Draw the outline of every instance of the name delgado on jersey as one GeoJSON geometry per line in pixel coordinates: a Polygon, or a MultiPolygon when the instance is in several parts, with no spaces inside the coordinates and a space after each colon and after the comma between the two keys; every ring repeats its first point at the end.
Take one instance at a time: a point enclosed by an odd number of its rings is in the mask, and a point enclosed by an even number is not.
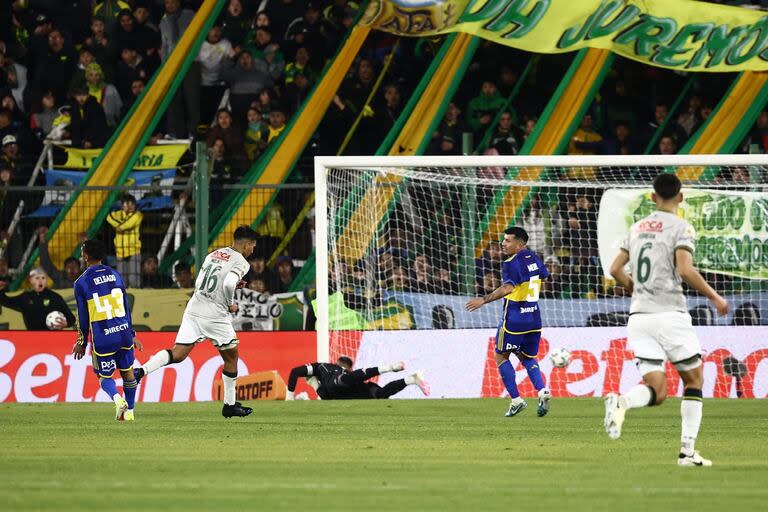
{"type": "Polygon", "coordinates": [[[103,284],[109,282],[116,282],[116,278],[114,274],[110,274],[102,276],[98,276],[93,279],[94,284],[96,285],[103,284]]]}

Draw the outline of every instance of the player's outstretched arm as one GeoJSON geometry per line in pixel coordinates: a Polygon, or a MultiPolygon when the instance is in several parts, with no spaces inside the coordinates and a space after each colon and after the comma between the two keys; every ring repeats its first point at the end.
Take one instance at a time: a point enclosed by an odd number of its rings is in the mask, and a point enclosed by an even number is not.
{"type": "Polygon", "coordinates": [[[677,249],[675,252],[676,267],[679,274],[685,282],[700,293],[708,298],[714,305],[719,315],[723,316],[727,314],[729,309],[729,303],[709,285],[693,265],[693,257],[690,251],[686,249],[677,249]]]}
{"type": "Polygon", "coordinates": [[[492,302],[501,298],[512,292],[514,289],[514,284],[503,284],[491,293],[479,298],[475,298],[467,302],[465,306],[466,310],[471,312],[477,310],[485,304],[492,302]]]}
{"type": "Polygon", "coordinates": [[[629,261],[629,253],[625,250],[622,249],[611,264],[610,271],[612,276],[620,286],[627,290],[628,293],[632,293],[634,284],[632,278],[626,273],[625,268],[626,265],[629,261]]]}
{"type": "Polygon", "coordinates": [[[295,367],[291,370],[287,386],[286,400],[293,400],[296,387],[299,378],[302,377],[306,378],[314,374],[312,370],[313,366],[308,364],[295,367]]]}

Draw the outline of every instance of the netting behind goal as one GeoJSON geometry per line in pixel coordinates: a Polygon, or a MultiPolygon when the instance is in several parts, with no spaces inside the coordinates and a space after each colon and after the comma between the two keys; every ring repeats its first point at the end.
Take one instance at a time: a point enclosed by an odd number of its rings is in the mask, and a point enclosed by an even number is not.
{"type": "MultiPolygon", "coordinates": [[[[592,159],[576,166],[572,158],[440,159],[425,157],[402,164],[396,161],[338,160],[319,166],[318,194],[323,194],[328,225],[318,225],[318,255],[327,244],[327,257],[318,257],[318,300],[327,306],[318,310],[320,349],[326,341],[330,361],[341,355],[356,356],[362,338],[373,331],[423,331],[422,340],[451,330],[466,329],[467,343],[487,343],[482,396],[500,396],[505,392],[493,362],[493,335],[501,316],[501,300],[470,314],[463,308],[468,298],[493,292],[501,283],[502,252],[499,241],[508,225],[524,226],[530,237],[528,247],[540,255],[551,275],[535,293],[538,297],[545,331],[539,356],[556,394],[580,375],[602,375],[604,392],[619,389],[623,365],[631,365],[632,357],[623,338],[612,334],[627,323],[630,297],[608,277],[607,270],[631,224],[654,210],[649,184],[658,172],[676,172],[685,182],[681,214],[697,229],[696,264],[710,284],[731,300],[731,314],[719,318],[706,299],[689,290],[686,294],[695,326],[765,325],[768,321],[768,198],[763,194],[767,168],[756,157],[729,157],[732,163],[707,159],[703,162],[654,159],[592,159]],[[579,352],[588,350],[566,336],[563,328],[614,327],[609,341],[589,357],[579,352]],[[575,351],[570,367],[548,371],[546,354],[558,345],[575,351]],[[327,289],[320,273],[327,262],[327,289]]],[[[744,373],[742,355],[720,352],[706,354],[715,363],[720,396],[732,395],[733,376],[744,373]]],[[[524,395],[534,392],[526,382],[521,389],[524,395]]],[[[671,389],[676,389],[676,377],[670,377],[671,389]]]]}

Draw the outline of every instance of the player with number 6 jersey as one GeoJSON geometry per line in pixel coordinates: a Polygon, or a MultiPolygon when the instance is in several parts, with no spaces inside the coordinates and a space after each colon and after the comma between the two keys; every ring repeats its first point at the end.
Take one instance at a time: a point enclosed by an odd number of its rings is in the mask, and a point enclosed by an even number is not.
{"type": "Polygon", "coordinates": [[[92,346],[93,369],[99,378],[101,387],[115,403],[117,420],[134,421],[134,404],[137,383],[133,374],[134,344],[141,350],[141,345],[135,338],[125,287],[122,276],[112,268],[101,263],[106,253],[103,244],[96,240],[88,240],[83,243],[82,252],[88,266],[85,272],[74,282],[74,292],[78,313],[78,339],[72,351],[76,359],[82,358],[90,335],[92,346]],[[116,370],[122,374],[125,399],[119,394],[112,376],[116,370]]]}
{"type": "Polygon", "coordinates": [[[250,267],[246,259],[253,251],[256,245],[257,233],[248,226],[240,226],[233,233],[233,246],[216,249],[205,258],[196,279],[194,292],[186,307],[173,349],[159,351],[142,367],[136,369],[135,374],[139,381],[146,375],[166,365],[183,361],[192,350],[195,344],[206,339],[210,340],[219,351],[224,361],[222,376],[224,391],[224,403],[222,414],[226,417],[249,415],[253,410],[235,401],[238,354],[237,348],[238,340],[233,326],[231,313],[237,312],[238,307],[234,300],[234,291],[246,284],[243,280],[250,267]]]}

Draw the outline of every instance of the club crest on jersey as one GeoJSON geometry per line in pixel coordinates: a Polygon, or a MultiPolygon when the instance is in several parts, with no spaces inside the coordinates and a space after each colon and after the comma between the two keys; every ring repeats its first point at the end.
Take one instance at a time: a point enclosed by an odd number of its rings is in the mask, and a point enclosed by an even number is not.
{"type": "Polygon", "coordinates": [[[50,302],[50,299],[46,299],[48,298],[44,299],[43,303],[44,307],[45,307],[49,306],[50,302]]]}
{"type": "Polygon", "coordinates": [[[641,222],[637,226],[637,230],[641,232],[663,232],[663,222],[654,220],[646,220],[641,222]]]}
{"type": "Polygon", "coordinates": [[[217,250],[212,253],[212,258],[225,261],[229,261],[230,259],[230,254],[227,253],[219,250],[217,250]]]}

